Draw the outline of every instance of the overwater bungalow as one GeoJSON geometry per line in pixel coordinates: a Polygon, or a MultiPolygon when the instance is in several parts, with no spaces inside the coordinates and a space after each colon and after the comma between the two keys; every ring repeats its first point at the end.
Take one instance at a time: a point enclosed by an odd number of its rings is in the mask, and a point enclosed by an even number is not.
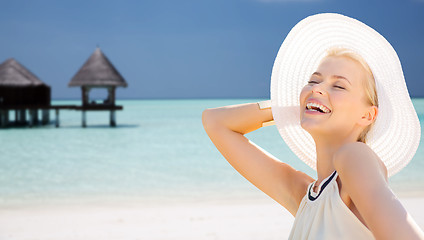
{"type": "Polygon", "coordinates": [[[42,124],[47,124],[49,121],[49,110],[51,98],[51,90],[49,86],[43,82],[35,75],[25,67],[13,58],[11,58],[0,64],[0,127],[6,127],[10,125],[28,125],[39,124],[38,111],[42,110],[42,124]],[[9,118],[9,113],[15,111],[15,121],[11,122],[9,118]],[[30,113],[29,114],[28,122],[26,112],[30,113]]]}
{"type": "Polygon", "coordinates": [[[115,92],[117,87],[127,87],[127,82],[99,48],[97,47],[94,52],[83,65],[71,80],[68,85],[70,87],[81,87],[82,97],[82,106],[76,109],[82,111],[82,126],[86,128],[86,111],[90,111],[103,110],[110,111],[110,126],[116,126],[116,121],[115,110],[123,110],[122,106],[115,105],[115,92]],[[92,100],[90,100],[90,90],[95,88],[105,89],[107,92],[107,98],[100,103],[92,100]]]}

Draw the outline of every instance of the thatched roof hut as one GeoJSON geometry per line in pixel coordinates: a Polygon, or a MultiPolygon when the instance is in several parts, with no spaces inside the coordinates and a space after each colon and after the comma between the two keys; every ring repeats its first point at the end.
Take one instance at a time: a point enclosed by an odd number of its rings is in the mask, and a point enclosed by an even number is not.
{"type": "Polygon", "coordinates": [[[51,91],[49,86],[43,82],[26,68],[14,59],[11,58],[0,64],[0,106],[7,107],[25,105],[50,105],[51,95],[50,97],[51,91]]]}
{"type": "Polygon", "coordinates": [[[76,86],[80,86],[82,91],[82,107],[77,109],[82,110],[82,126],[86,127],[86,116],[85,112],[91,110],[110,110],[110,126],[116,126],[115,114],[115,110],[123,110],[122,106],[115,106],[115,93],[116,87],[127,87],[126,81],[113,65],[97,46],[94,52],[83,65],[67,85],[71,87],[76,86]],[[98,103],[95,101],[90,101],[89,93],[92,88],[106,88],[108,92],[108,97],[102,103],[98,103]]]}

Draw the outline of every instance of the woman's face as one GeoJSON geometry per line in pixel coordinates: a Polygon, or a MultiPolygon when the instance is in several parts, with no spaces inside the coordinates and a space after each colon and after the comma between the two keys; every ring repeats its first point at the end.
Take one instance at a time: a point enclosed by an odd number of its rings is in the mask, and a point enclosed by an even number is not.
{"type": "Polygon", "coordinates": [[[366,81],[366,75],[365,71],[360,64],[353,60],[345,57],[327,57],[322,62],[302,90],[300,94],[300,118],[301,126],[313,136],[324,134],[334,136],[347,137],[357,133],[359,134],[364,127],[363,117],[371,105],[367,103],[364,89],[362,81],[366,81]],[[317,105],[322,111],[318,110],[317,105]],[[320,106],[314,103],[324,105],[320,106]]]}

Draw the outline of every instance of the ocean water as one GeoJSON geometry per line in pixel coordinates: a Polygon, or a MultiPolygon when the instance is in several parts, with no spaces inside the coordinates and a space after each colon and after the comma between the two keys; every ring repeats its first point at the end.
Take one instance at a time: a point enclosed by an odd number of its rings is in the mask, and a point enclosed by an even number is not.
{"type": "MultiPolygon", "coordinates": [[[[1,154],[0,159],[0,206],[94,201],[99,202],[117,201],[160,202],[230,201],[263,198],[264,194],[241,176],[226,161],[214,146],[204,131],[201,120],[202,111],[207,108],[249,102],[255,102],[264,99],[236,99],[198,100],[122,100],[117,103],[123,105],[125,110],[117,112],[117,127],[113,128],[108,127],[109,112],[87,112],[87,128],[81,128],[81,112],[66,110],[60,112],[60,128],[55,128],[53,124],[41,127],[0,129],[1,154]]],[[[390,179],[390,185],[396,194],[403,196],[424,196],[424,145],[421,143],[415,156],[409,165],[390,179]]],[[[287,147],[274,126],[260,129],[248,134],[248,138],[281,160],[315,177],[314,171],[300,161],[287,147]]],[[[422,126],[424,119],[424,99],[412,99],[422,126]]],[[[80,101],[54,101],[53,104],[78,104],[80,101]]],[[[50,117],[54,121],[54,112],[50,117]]]]}

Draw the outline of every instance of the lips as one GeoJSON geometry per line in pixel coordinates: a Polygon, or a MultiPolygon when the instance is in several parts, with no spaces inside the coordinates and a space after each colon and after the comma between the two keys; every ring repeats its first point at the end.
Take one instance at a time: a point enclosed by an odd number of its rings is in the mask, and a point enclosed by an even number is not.
{"type": "Polygon", "coordinates": [[[310,99],[306,102],[305,111],[305,112],[309,113],[322,114],[326,114],[331,113],[331,109],[316,99],[310,99]]]}

